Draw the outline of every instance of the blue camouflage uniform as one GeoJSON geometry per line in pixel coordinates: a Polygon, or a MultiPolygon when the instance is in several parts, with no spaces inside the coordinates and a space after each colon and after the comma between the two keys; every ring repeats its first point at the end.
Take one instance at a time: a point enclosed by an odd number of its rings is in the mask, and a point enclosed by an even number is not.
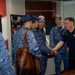
{"type": "MultiPolygon", "coordinates": [[[[12,49],[12,60],[15,65],[16,63],[16,55],[18,48],[23,48],[24,46],[24,37],[25,31],[29,30],[24,26],[23,26],[14,34],[13,38],[12,49]]],[[[27,44],[29,45],[27,45],[29,49],[29,52],[36,58],[41,58],[41,54],[39,50],[38,44],[32,31],[30,29],[27,34],[27,44]]]]}
{"type": "MultiPolygon", "coordinates": [[[[57,75],[60,75],[60,71],[61,73],[60,68],[61,61],[63,58],[64,67],[64,71],[67,71],[68,69],[68,57],[67,48],[67,44],[65,43],[57,52],[57,54],[54,58],[55,66],[55,70],[57,75]]],[[[65,29],[63,27],[59,28],[56,26],[51,29],[49,37],[50,37],[50,47],[53,48],[57,45],[57,44],[62,38],[62,36],[65,31],[65,29]]]]}
{"type": "Polygon", "coordinates": [[[10,55],[7,49],[6,45],[4,41],[4,39],[1,33],[0,34],[0,75],[16,75],[15,70],[12,66],[11,62],[10,61],[10,55]]]}
{"type": "MultiPolygon", "coordinates": [[[[47,64],[47,58],[48,60],[47,55],[52,53],[50,49],[46,46],[46,35],[44,29],[38,29],[38,39],[37,40],[41,51],[42,57],[42,74],[40,75],[44,75],[46,70],[47,64]]],[[[37,38],[37,37],[36,36],[36,38],[37,38]]]]}

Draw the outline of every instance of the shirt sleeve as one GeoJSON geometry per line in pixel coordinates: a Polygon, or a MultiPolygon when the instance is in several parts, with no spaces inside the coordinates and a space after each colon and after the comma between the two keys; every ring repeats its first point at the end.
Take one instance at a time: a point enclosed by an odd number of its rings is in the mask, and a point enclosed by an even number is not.
{"type": "Polygon", "coordinates": [[[43,30],[43,35],[40,35],[43,37],[38,36],[42,39],[39,41],[40,46],[40,49],[41,53],[45,55],[52,54],[52,52],[46,45],[46,34],[43,30]]]}
{"type": "Polygon", "coordinates": [[[54,30],[53,28],[52,28],[49,35],[49,39],[50,47],[53,48],[55,47],[54,38],[54,32],[53,34],[54,30]]]}
{"type": "Polygon", "coordinates": [[[39,46],[37,42],[33,33],[34,32],[28,31],[27,36],[27,42],[29,50],[30,53],[36,58],[41,58],[41,53],[39,49],[39,46]]]}
{"type": "Polygon", "coordinates": [[[0,59],[4,57],[6,58],[11,56],[10,55],[7,49],[6,44],[3,37],[1,33],[0,34],[0,59]]]}
{"type": "Polygon", "coordinates": [[[61,41],[66,42],[66,32],[64,32],[64,35],[63,33],[61,41]]]}
{"type": "Polygon", "coordinates": [[[43,38],[45,39],[41,40],[41,45],[43,45],[39,48],[41,48],[41,53],[47,55],[47,54],[51,54],[52,52],[46,45],[46,36],[44,34],[43,38]]]}
{"type": "Polygon", "coordinates": [[[0,34],[0,49],[3,47],[7,48],[6,47],[6,43],[5,45],[4,39],[1,33],[0,34]]]}
{"type": "Polygon", "coordinates": [[[43,31],[44,33],[43,41],[45,42],[44,44],[46,45],[46,34],[45,31],[43,31]]]}
{"type": "MultiPolygon", "coordinates": [[[[20,34],[16,33],[14,35],[12,41],[12,61],[15,65],[16,61],[16,56],[18,48],[23,48],[24,44],[23,45],[24,38],[24,34],[21,30],[21,32],[18,33],[20,34]]],[[[24,32],[25,32],[25,31],[24,30],[24,32]]]]}
{"type": "Polygon", "coordinates": [[[41,53],[47,55],[47,54],[51,54],[52,52],[46,45],[42,45],[41,48],[41,53]]]}

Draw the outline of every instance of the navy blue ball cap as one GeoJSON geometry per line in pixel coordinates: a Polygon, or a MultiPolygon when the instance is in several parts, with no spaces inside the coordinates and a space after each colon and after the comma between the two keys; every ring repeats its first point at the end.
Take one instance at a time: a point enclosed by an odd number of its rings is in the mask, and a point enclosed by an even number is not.
{"type": "Polygon", "coordinates": [[[32,19],[33,22],[38,21],[38,18],[36,16],[32,16],[31,15],[32,19]]]}
{"type": "Polygon", "coordinates": [[[45,16],[41,15],[39,17],[38,15],[39,22],[45,22],[45,16]]]}
{"type": "Polygon", "coordinates": [[[24,22],[32,21],[32,19],[30,15],[24,15],[23,17],[22,15],[21,21],[24,22]]]}

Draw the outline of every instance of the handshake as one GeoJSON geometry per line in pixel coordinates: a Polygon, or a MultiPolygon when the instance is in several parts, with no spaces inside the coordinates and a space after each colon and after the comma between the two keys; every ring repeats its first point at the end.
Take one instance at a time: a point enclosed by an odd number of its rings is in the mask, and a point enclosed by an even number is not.
{"type": "Polygon", "coordinates": [[[49,58],[53,57],[57,55],[57,51],[56,50],[55,51],[53,47],[53,50],[51,47],[50,49],[52,52],[53,53],[49,54],[48,55],[49,58]]]}
{"type": "Polygon", "coordinates": [[[52,51],[52,55],[57,55],[57,51],[53,48],[53,50],[50,46],[50,50],[52,51]]]}

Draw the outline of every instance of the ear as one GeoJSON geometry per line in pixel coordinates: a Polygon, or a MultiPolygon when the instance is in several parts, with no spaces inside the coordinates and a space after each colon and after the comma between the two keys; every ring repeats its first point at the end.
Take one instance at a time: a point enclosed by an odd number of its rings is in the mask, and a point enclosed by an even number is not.
{"type": "Polygon", "coordinates": [[[27,25],[30,23],[28,22],[24,23],[27,25]]]}

